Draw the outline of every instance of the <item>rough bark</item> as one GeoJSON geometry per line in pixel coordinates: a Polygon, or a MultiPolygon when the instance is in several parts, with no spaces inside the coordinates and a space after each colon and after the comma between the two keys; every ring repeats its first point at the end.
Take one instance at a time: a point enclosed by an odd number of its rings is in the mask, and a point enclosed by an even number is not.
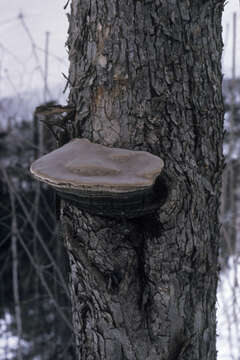
{"type": "Polygon", "coordinates": [[[64,201],[62,205],[62,220],[70,262],[70,283],[73,307],[73,323],[76,334],[77,359],[127,360],[216,360],[215,338],[216,334],[216,321],[215,308],[218,271],[219,226],[218,215],[222,168],[223,107],[221,89],[221,55],[222,49],[221,28],[222,0],[170,0],[72,0],[68,43],[70,64],[69,77],[70,90],[69,103],[77,108],[73,131],[74,136],[83,137],[103,145],[148,151],[161,157],[165,163],[164,177],[168,190],[166,202],[157,212],[147,217],[129,220],[99,217],[91,215],[78,209],[71,203],[64,201]]]}

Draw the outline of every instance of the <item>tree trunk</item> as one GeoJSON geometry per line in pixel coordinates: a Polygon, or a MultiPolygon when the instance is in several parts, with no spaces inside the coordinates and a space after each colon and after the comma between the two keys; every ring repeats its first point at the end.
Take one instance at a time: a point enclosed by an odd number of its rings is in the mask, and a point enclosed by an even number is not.
{"type": "Polygon", "coordinates": [[[222,51],[221,20],[224,0],[154,0],[72,0],[68,42],[70,65],[69,79],[70,89],[69,103],[77,108],[73,136],[82,137],[107,146],[148,151],[164,159],[164,180],[167,186],[167,201],[153,214],[145,217],[132,219],[108,218],[92,215],[77,208],[68,201],[63,201],[61,218],[70,261],[70,282],[73,310],[73,324],[76,335],[77,360],[101,360],[216,360],[216,316],[215,309],[218,268],[219,230],[218,214],[223,162],[222,150],[223,128],[223,106],[221,90],[221,55],[222,51]]]}

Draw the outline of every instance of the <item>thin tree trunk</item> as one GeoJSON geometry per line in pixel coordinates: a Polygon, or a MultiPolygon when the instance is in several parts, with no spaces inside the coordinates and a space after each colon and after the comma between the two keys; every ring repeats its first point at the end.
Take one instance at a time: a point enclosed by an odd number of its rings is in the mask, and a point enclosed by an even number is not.
{"type": "Polygon", "coordinates": [[[18,256],[18,249],[17,238],[18,230],[17,223],[16,204],[15,195],[12,189],[11,185],[11,181],[5,169],[1,169],[5,181],[8,187],[9,194],[11,207],[11,241],[12,263],[12,278],[13,290],[14,304],[16,324],[18,340],[17,345],[17,360],[23,360],[23,355],[21,343],[22,337],[22,320],[21,309],[19,289],[19,281],[18,276],[19,278],[18,265],[19,261],[18,256]]]}
{"type": "Polygon", "coordinates": [[[196,1],[160,0],[153,1],[115,0],[72,0],[68,41],[70,65],[69,82],[71,86],[69,100],[70,104],[76,106],[75,135],[108,146],[148,151],[162,158],[165,164],[163,176],[168,190],[168,196],[164,205],[154,215],[130,220],[99,217],[80,210],[65,200],[62,205],[62,218],[65,240],[70,260],[70,284],[73,308],[73,324],[76,334],[77,359],[108,360],[216,360],[216,318],[215,309],[218,268],[219,229],[218,216],[222,167],[223,107],[221,89],[221,55],[222,51],[221,24],[223,1],[215,0],[196,1]]]}
{"type": "MultiPolygon", "coordinates": [[[[11,238],[12,258],[13,264],[12,269],[13,275],[12,273],[13,279],[13,290],[15,309],[15,313],[17,328],[18,343],[17,352],[17,359],[19,360],[23,360],[22,348],[21,344],[22,334],[22,326],[21,311],[19,291],[18,272],[18,259],[17,236],[17,222],[15,204],[15,198],[13,193],[10,194],[11,201],[12,213],[12,217],[11,230],[12,234],[11,238]]],[[[10,188],[9,191],[11,191],[10,188]]]]}

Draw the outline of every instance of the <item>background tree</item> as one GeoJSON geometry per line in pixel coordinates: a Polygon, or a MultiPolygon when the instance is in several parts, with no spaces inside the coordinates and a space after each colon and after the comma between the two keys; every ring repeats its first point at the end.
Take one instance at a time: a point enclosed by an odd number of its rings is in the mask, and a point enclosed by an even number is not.
{"type": "MultiPolygon", "coordinates": [[[[42,359],[73,359],[72,351],[73,347],[71,319],[71,307],[69,293],[66,283],[67,279],[66,262],[67,264],[66,252],[63,245],[63,241],[59,241],[58,230],[58,225],[55,214],[55,197],[53,192],[34,180],[29,174],[29,167],[36,155],[37,142],[31,142],[32,134],[36,135],[36,128],[30,119],[20,121],[14,117],[12,127],[1,133],[0,156],[0,192],[1,196],[0,211],[0,247],[1,251],[0,290],[0,359],[11,358],[15,360],[26,360],[38,357],[42,359]]],[[[50,144],[44,136],[45,149],[49,150],[50,144]]],[[[6,115],[2,110],[0,116],[6,115]]],[[[38,140],[38,136],[34,136],[34,140],[38,140]]]]}
{"type": "Polygon", "coordinates": [[[108,146],[148,151],[161,157],[165,161],[164,176],[168,191],[168,199],[155,215],[133,220],[98,217],[79,210],[68,202],[64,202],[62,208],[62,221],[70,260],[71,274],[70,278],[73,309],[73,323],[76,334],[78,359],[166,359],[216,359],[215,343],[216,329],[215,309],[218,268],[219,228],[218,215],[222,168],[223,109],[221,89],[221,55],[222,51],[221,18],[224,0],[191,1],[187,0],[126,1],[108,0],[72,0],[68,42],[70,65],[69,78],[70,90],[69,103],[76,107],[76,116],[73,125],[74,135],[108,146]]]}

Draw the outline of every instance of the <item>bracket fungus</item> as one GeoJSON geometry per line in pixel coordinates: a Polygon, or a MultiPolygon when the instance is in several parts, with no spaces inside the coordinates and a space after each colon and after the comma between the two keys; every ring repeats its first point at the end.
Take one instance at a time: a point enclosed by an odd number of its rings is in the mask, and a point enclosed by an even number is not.
{"type": "Polygon", "coordinates": [[[163,162],[161,158],[144,151],[135,151],[118,148],[111,148],[98,144],[92,143],[86,139],[74,139],[60,148],[55,150],[33,162],[30,170],[34,177],[50,185],[59,193],[61,197],[70,201],[81,209],[86,210],[91,213],[102,216],[136,218],[153,212],[160,207],[164,197],[159,190],[159,184],[158,179],[163,167],[163,162]]]}

